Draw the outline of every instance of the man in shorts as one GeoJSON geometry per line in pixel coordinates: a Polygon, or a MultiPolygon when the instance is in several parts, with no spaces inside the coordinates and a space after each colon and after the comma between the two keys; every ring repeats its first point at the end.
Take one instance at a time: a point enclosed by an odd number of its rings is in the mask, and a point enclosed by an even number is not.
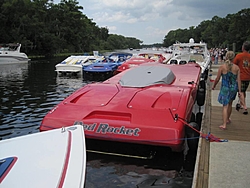
{"type": "Polygon", "coordinates": [[[247,115],[248,113],[246,103],[246,91],[248,88],[250,80],[250,52],[249,54],[250,48],[250,42],[248,41],[247,41],[243,43],[242,48],[242,52],[236,55],[235,59],[234,60],[234,64],[238,65],[240,69],[241,88],[241,92],[239,96],[240,100],[241,107],[243,108],[243,114],[247,115]]]}

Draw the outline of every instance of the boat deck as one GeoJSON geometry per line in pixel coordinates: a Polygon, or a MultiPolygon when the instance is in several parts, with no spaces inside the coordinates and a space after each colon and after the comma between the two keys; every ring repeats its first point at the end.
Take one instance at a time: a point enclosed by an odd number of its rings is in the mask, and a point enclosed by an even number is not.
{"type": "MultiPolygon", "coordinates": [[[[202,132],[206,134],[210,133],[217,138],[229,140],[226,142],[210,142],[205,139],[200,139],[196,162],[193,184],[192,188],[206,188],[221,187],[219,188],[228,187],[249,187],[250,182],[249,175],[250,145],[250,139],[249,135],[250,131],[250,114],[245,115],[240,112],[236,111],[235,106],[239,99],[234,100],[231,118],[232,122],[227,125],[227,130],[220,130],[218,126],[222,124],[222,106],[217,101],[220,86],[219,82],[215,90],[211,90],[213,82],[208,82],[207,97],[205,111],[202,124],[202,132]]],[[[215,79],[219,65],[212,65],[212,72],[211,80],[215,79]]],[[[250,103],[249,99],[250,95],[250,88],[248,88],[247,95],[247,106],[250,107],[250,103]]]]}

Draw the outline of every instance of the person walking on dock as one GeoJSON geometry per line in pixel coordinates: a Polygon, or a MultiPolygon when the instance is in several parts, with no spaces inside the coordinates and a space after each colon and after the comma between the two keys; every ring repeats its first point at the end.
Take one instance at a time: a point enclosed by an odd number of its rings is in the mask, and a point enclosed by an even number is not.
{"type": "Polygon", "coordinates": [[[234,62],[234,64],[238,65],[240,69],[241,88],[240,97],[239,95],[241,108],[243,108],[243,114],[247,115],[248,113],[246,103],[246,91],[249,85],[250,79],[250,52],[249,54],[250,48],[250,42],[248,41],[247,41],[243,43],[242,48],[242,52],[236,55],[236,56],[233,62],[234,62]]]}
{"type": "Polygon", "coordinates": [[[220,92],[218,96],[218,102],[223,105],[223,114],[222,112],[223,119],[223,123],[219,128],[223,130],[227,129],[226,128],[226,125],[231,122],[230,115],[231,117],[233,99],[234,100],[235,100],[237,93],[238,89],[239,91],[239,96],[241,92],[240,68],[237,65],[233,64],[233,60],[235,56],[234,52],[229,50],[226,54],[226,62],[219,67],[216,79],[215,78],[214,84],[212,88],[214,91],[214,89],[220,80],[221,76],[222,78],[220,92]]]}

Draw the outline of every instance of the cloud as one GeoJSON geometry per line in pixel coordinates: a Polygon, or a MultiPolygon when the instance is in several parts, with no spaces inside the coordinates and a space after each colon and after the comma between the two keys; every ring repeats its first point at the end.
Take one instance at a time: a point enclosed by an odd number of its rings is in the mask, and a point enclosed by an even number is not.
{"type": "Polygon", "coordinates": [[[214,16],[225,17],[229,14],[234,14],[246,7],[250,7],[250,0],[211,0],[207,1],[197,0],[79,0],[79,5],[84,7],[83,13],[89,18],[93,20],[99,27],[108,27],[110,32],[128,37],[135,37],[141,40],[145,43],[155,43],[162,42],[165,36],[170,30],[179,28],[183,29],[198,25],[205,20],[211,20],[214,16]]]}
{"type": "Polygon", "coordinates": [[[115,26],[109,26],[108,28],[110,32],[114,33],[117,29],[117,27],[115,26]]]}

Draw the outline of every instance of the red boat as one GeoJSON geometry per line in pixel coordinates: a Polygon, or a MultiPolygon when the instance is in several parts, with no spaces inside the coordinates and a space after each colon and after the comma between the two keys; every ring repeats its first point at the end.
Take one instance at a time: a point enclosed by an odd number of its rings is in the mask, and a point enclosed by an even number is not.
{"type": "Polygon", "coordinates": [[[141,56],[136,56],[138,57],[132,57],[124,62],[125,63],[121,64],[115,72],[115,74],[117,74],[126,70],[132,67],[134,67],[140,65],[144,63],[155,63],[155,60],[146,58],[141,56]]]}
{"type": "Polygon", "coordinates": [[[155,51],[151,52],[146,51],[144,52],[138,54],[138,55],[145,58],[150,59],[151,59],[160,63],[163,63],[167,60],[166,57],[164,57],[162,53],[164,52],[153,52],[155,51]]]}
{"type": "Polygon", "coordinates": [[[179,121],[178,117],[189,122],[191,121],[192,111],[198,95],[201,70],[200,66],[195,63],[190,63],[183,65],[178,65],[155,63],[152,66],[149,62],[122,72],[101,83],[94,83],[86,85],[72,94],[52,109],[44,118],[40,127],[40,131],[44,131],[57,128],[79,124],[83,125],[85,132],[85,137],[89,139],[101,140],[156,146],[161,146],[168,147],[175,151],[179,152],[183,150],[184,143],[184,139],[187,135],[187,127],[183,121],[179,121]]]}

